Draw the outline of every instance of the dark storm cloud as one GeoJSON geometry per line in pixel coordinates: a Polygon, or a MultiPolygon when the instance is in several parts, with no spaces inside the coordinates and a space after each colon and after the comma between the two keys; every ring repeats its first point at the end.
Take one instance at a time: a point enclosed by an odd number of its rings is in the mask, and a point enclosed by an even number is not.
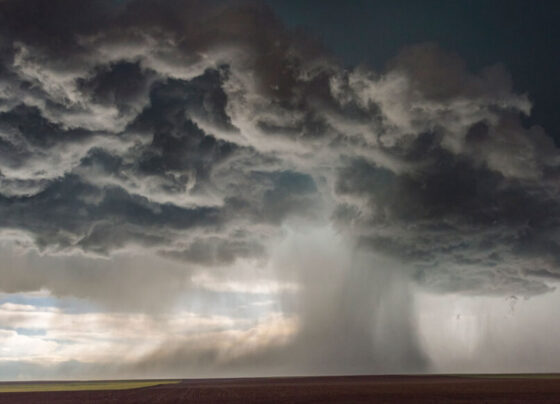
{"type": "MultiPolygon", "coordinates": [[[[275,21],[265,8],[240,3],[239,7],[193,2],[131,2],[117,8],[100,1],[92,14],[86,14],[95,1],[82,8],[61,0],[50,5],[30,3],[26,7],[35,10],[31,19],[23,19],[25,11],[18,2],[2,2],[2,16],[11,23],[4,25],[4,37],[6,94],[15,88],[19,91],[4,101],[2,147],[3,227],[30,232],[38,247],[51,251],[76,250],[104,254],[131,244],[154,247],[166,255],[189,260],[195,263],[230,263],[237,257],[261,256],[263,248],[257,233],[247,230],[260,223],[276,225],[292,214],[317,206],[316,189],[310,176],[291,171],[281,164],[267,165],[265,161],[279,161],[255,150],[217,137],[200,128],[201,123],[239,137],[225,110],[227,99],[223,86],[229,68],[215,60],[199,63],[203,58],[199,53],[232,42],[239,46],[258,38],[247,50],[252,57],[258,54],[253,49],[280,38],[252,34],[263,31],[271,35],[275,21]],[[139,53],[127,57],[126,49],[105,50],[115,44],[139,48],[139,53]],[[227,172],[225,181],[213,173],[217,167],[227,172]],[[195,64],[193,72],[172,74],[195,64]],[[186,34],[184,27],[197,27],[186,34]]],[[[259,56],[255,64],[272,63],[259,56]]],[[[272,72],[262,71],[270,79],[272,72]]]]}
{"type": "Polygon", "coordinates": [[[269,10],[258,2],[140,1],[121,2],[1,1],[0,142],[1,226],[28,233],[42,250],[53,252],[83,252],[107,255],[119,249],[145,246],[163,255],[207,265],[227,265],[238,259],[266,257],[267,245],[279,235],[282,224],[291,220],[322,220],[329,215],[360,247],[401,259],[413,278],[434,289],[489,294],[533,294],[548,291],[547,279],[557,278],[560,210],[558,200],[558,152],[541,127],[524,127],[519,116],[530,113],[529,97],[513,93],[511,80],[503,67],[494,66],[472,74],[461,59],[430,44],[404,49],[380,75],[362,66],[346,71],[318,46],[283,29],[269,10]]]}
{"type": "Polygon", "coordinates": [[[386,114],[387,130],[395,130],[390,126],[401,126],[402,130],[389,137],[381,134],[384,152],[394,157],[403,164],[398,171],[373,160],[351,159],[339,172],[335,187],[336,194],[348,201],[336,208],[333,218],[344,226],[351,226],[359,235],[359,246],[398,258],[412,266],[415,279],[435,290],[488,294],[514,293],[532,295],[550,290],[545,280],[538,279],[538,274],[550,274],[558,271],[558,259],[560,212],[556,178],[547,174],[558,162],[558,154],[551,140],[537,127],[523,128],[514,110],[525,108],[523,99],[511,95],[511,83],[501,68],[487,69],[479,76],[469,75],[459,57],[445,54],[431,44],[405,50],[394,60],[390,74],[404,70],[408,85],[404,93],[399,89],[396,94],[404,105],[412,102],[411,111],[396,110],[394,116],[386,114]]]}
{"type": "Polygon", "coordinates": [[[88,250],[104,252],[120,247],[129,240],[133,240],[150,244],[165,241],[165,236],[158,233],[166,228],[183,230],[203,225],[216,225],[220,223],[219,210],[211,207],[183,208],[168,204],[155,204],[143,197],[131,195],[117,187],[100,189],[81,182],[77,177],[69,175],[54,182],[45,190],[35,195],[6,198],[1,199],[2,219],[2,227],[26,230],[35,235],[37,244],[42,247],[53,246],[64,248],[75,246],[88,250]]]}
{"type": "Polygon", "coordinates": [[[83,92],[89,94],[93,102],[117,106],[121,109],[127,108],[129,104],[141,97],[146,95],[148,89],[151,72],[144,72],[138,62],[123,61],[121,62],[115,62],[105,66],[97,66],[92,73],[90,77],[76,79],[77,88],[83,92]]]}

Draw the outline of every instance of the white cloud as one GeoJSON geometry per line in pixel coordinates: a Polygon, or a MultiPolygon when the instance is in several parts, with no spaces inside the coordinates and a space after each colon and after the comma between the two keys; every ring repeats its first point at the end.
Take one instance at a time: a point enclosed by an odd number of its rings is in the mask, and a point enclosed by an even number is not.
{"type": "Polygon", "coordinates": [[[112,363],[118,356],[120,364],[131,364],[167,345],[174,345],[188,347],[194,356],[199,349],[217,349],[224,361],[236,356],[242,356],[254,348],[282,342],[295,333],[296,321],[279,315],[270,315],[261,319],[236,318],[214,315],[200,315],[190,312],[180,311],[158,316],[143,314],[117,313],[67,313],[57,308],[5,303],[0,306],[0,361],[33,361],[44,364],[52,364],[73,360],[86,363],[112,363]]]}
{"type": "Polygon", "coordinates": [[[299,286],[295,283],[281,282],[273,280],[266,280],[260,281],[257,279],[242,281],[237,281],[230,279],[220,279],[215,277],[208,273],[196,273],[191,279],[192,284],[197,287],[213,291],[220,292],[246,293],[251,294],[262,294],[266,295],[277,294],[283,292],[295,292],[299,290],[299,286]]]}

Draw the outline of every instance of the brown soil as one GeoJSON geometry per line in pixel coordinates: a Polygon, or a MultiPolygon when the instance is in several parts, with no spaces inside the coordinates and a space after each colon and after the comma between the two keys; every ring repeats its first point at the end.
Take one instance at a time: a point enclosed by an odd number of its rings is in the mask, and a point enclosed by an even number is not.
{"type": "Polygon", "coordinates": [[[184,380],[182,383],[127,390],[4,393],[0,393],[0,403],[81,403],[195,403],[200,404],[213,403],[416,403],[420,404],[437,403],[506,403],[510,404],[535,403],[560,403],[560,378],[479,378],[448,376],[351,376],[343,377],[272,378],[184,380]]]}

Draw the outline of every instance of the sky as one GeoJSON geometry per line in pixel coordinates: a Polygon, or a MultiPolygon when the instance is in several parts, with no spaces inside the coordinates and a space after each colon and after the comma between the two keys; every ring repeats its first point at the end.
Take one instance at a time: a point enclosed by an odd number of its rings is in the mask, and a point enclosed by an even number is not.
{"type": "Polygon", "coordinates": [[[558,303],[560,271],[560,122],[556,113],[559,63],[557,50],[559,7],[545,2],[335,1],[69,0],[0,0],[0,380],[235,377],[258,376],[416,373],[557,372],[560,368],[558,303]]]}

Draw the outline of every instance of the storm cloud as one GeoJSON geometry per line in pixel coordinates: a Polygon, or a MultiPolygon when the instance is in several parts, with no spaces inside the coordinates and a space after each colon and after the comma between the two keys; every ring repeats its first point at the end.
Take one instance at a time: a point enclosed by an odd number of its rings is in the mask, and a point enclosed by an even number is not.
{"type": "MultiPolygon", "coordinates": [[[[355,349],[341,349],[348,341],[326,341],[326,346],[342,355],[330,359],[350,366],[345,371],[364,371],[368,366],[355,362],[390,355],[378,345],[371,358],[361,354],[376,336],[358,328],[375,296],[383,296],[383,288],[363,286],[364,282],[392,285],[385,294],[406,295],[406,287],[397,286],[412,281],[432,291],[501,296],[532,296],[552,290],[550,281],[560,279],[560,154],[542,127],[523,124],[532,109],[529,95],[515,93],[505,66],[496,65],[471,73],[460,56],[428,43],[404,48],[380,73],[363,66],[348,69],[314,41],[285,29],[266,6],[257,2],[131,0],[127,1],[76,1],[3,0],[0,4],[0,222],[2,240],[42,255],[108,257],[123,253],[156,255],[185,265],[187,275],[200,268],[217,273],[242,261],[267,262],[274,247],[286,237],[286,228],[333,226],[359,260],[347,268],[336,292],[312,288],[322,277],[320,270],[295,276],[304,287],[299,308],[283,308],[299,313],[302,326],[292,345],[309,347],[326,326],[356,332],[355,349]],[[333,325],[320,319],[329,299],[343,302],[333,325]],[[340,297],[340,291],[361,286],[356,299],[340,297]]],[[[46,288],[67,296],[71,288],[55,285],[54,278],[64,278],[59,271],[37,275],[32,286],[22,285],[15,271],[4,270],[0,291],[12,292],[46,288]]],[[[414,341],[400,341],[405,357],[384,358],[395,369],[420,369],[425,362],[414,341]]],[[[405,319],[404,324],[391,325],[413,336],[415,326],[405,319]]],[[[401,315],[407,319],[410,302],[404,302],[401,315]]],[[[319,348],[312,366],[321,366],[319,348]]],[[[180,348],[160,355],[177,356],[180,348]]]]}

